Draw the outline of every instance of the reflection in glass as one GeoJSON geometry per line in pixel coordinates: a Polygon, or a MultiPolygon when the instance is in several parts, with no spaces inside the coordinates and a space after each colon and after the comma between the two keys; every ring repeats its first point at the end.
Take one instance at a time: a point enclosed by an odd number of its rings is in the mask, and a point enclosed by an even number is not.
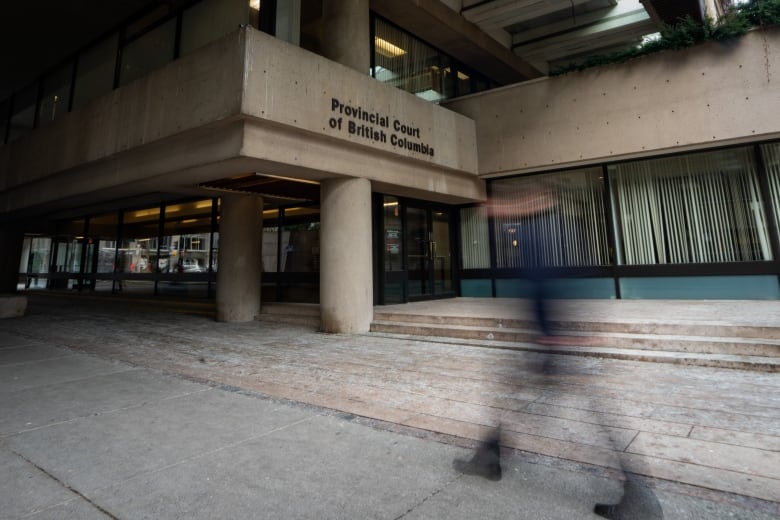
{"type": "Polygon", "coordinates": [[[78,58],[76,78],[73,95],[73,108],[75,109],[98,97],[111,91],[114,85],[115,67],[118,43],[118,33],[116,33],[82,53],[78,58]]]}
{"type": "Polygon", "coordinates": [[[40,127],[44,127],[60,117],[68,111],[68,106],[71,90],[71,85],[74,63],[71,61],[48,74],[47,74],[43,82],[43,90],[41,100],[39,107],[39,114],[38,119],[40,127]]]}
{"type": "Polygon", "coordinates": [[[203,0],[184,11],[183,15],[180,51],[182,56],[233,31],[239,26],[247,24],[249,19],[249,5],[246,0],[203,0]]]}
{"type": "MultiPolygon", "coordinates": [[[[209,284],[207,276],[196,276],[217,270],[216,252],[212,258],[212,236],[211,231],[212,199],[199,200],[165,205],[165,222],[163,235],[159,250],[159,256],[154,263],[158,272],[176,274],[173,278],[161,280],[158,286],[158,293],[164,294],[207,296],[209,284]]],[[[217,237],[215,232],[215,242],[217,237]]]]}
{"type": "Polygon", "coordinates": [[[151,30],[125,46],[122,51],[120,79],[119,84],[123,86],[143,76],[165,64],[173,60],[175,43],[176,27],[176,19],[174,18],[151,30]]]}
{"type": "Polygon", "coordinates": [[[431,293],[431,287],[429,281],[428,246],[428,224],[427,215],[424,209],[410,207],[406,209],[407,227],[407,232],[405,240],[407,255],[408,285],[408,297],[416,297],[431,293]]]}
{"type": "Polygon", "coordinates": [[[48,275],[49,271],[52,240],[47,237],[25,237],[23,244],[23,248],[20,263],[20,273],[26,273],[24,288],[29,289],[45,289],[47,286],[47,276],[40,277],[39,275],[48,275]]]}
{"type": "MultiPolygon", "coordinates": [[[[114,212],[90,217],[88,231],[89,235],[88,242],[90,251],[88,263],[89,269],[84,268],[86,273],[99,274],[107,274],[114,273],[117,253],[117,242],[118,212],[114,212]]],[[[93,291],[112,291],[114,283],[110,277],[99,277],[94,277],[93,291]]]]}
{"type": "Polygon", "coordinates": [[[287,208],[284,214],[285,224],[282,229],[281,244],[280,272],[319,272],[320,251],[319,236],[320,225],[318,208],[287,208]]]}
{"type": "Polygon", "coordinates": [[[452,291],[452,272],[450,238],[449,216],[448,212],[432,211],[432,230],[431,234],[432,242],[429,246],[433,270],[434,292],[438,294],[452,291]]]}
{"type": "Polygon", "coordinates": [[[16,93],[13,98],[7,142],[12,142],[31,131],[34,127],[38,89],[37,83],[20,92],[16,93]]]}
{"type": "Polygon", "coordinates": [[[395,197],[389,196],[385,196],[383,206],[385,240],[384,247],[384,251],[385,271],[397,271],[403,269],[402,258],[402,222],[400,214],[400,207],[399,200],[395,197]]]}

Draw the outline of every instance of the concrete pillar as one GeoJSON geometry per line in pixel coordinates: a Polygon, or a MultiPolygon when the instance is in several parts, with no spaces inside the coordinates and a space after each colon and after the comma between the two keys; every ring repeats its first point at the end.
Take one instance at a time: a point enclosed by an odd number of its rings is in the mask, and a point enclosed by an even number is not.
{"type": "Polygon", "coordinates": [[[17,289],[20,261],[24,239],[24,232],[20,227],[10,224],[0,224],[0,294],[5,293],[15,293],[17,289]]]}
{"type": "Polygon", "coordinates": [[[263,203],[262,198],[249,195],[231,195],[222,195],[219,231],[219,243],[216,300],[216,320],[224,322],[234,322],[251,321],[258,315],[261,305],[262,237],[262,217],[263,203]]]}
{"type": "Polygon", "coordinates": [[[361,178],[331,179],[321,183],[320,274],[320,300],[322,329],[326,332],[337,333],[360,333],[368,331],[373,317],[372,238],[371,211],[371,185],[369,180],[361,178]]]}
{"type": "Polygon", "coordinates": [[[323,0],[322,35],[322,55],[329,59],[351,68],[363,74],[369,74],[370,60],[369,0],[323,0]]]}

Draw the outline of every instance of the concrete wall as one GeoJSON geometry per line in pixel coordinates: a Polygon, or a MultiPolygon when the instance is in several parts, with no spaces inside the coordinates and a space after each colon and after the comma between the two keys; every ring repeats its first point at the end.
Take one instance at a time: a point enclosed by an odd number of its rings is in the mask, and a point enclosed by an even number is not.
{"type": "Polygon", "coordinates": [[[385,85],[361,73],[290,45],[261,32],[248,31],[247,63],[251,65],[246,74],[242,112],[263,122],[276,123],[324,137],[334,145],[332,140],[368,147],[367,153],[384,152],[445,168],[473,174],[477,172],[476,139],[474,123],[466,117],[397,89],[385,85]],[[334,98],[346,105],[388,118],[390,129],[351,117],[331,105],[334,98]],[[425,144],[434,150],[433,156],[394,146],[391,141],[393,135],[425,144]],[[386,142],[377,141],[348,132],[349,121],[386,133],[386,142]],[[414,136],[405,135],[393,128],[395,121],[413,129],[414,136]],[[341,127],[331,127],[331,119],[341,120],[341,127]]]}
{"type": "Polygon", "coordinates": [[[237,32],[165,66],[140,79],[97,99],[80,109],[67,114],[51,125],[36,130],[11,144],[0,147],[0,188],[31,181],[121,153],[240,113],[244,59],[244,33],[237,32]]]}
{"type": "Polygon", "coordinates": [[[780,54],[780,28],[754,31],[744,37],[728,43],[710,43],[686,50],[665,52],[636,59],[626,63],[604,66],[562,76],[534,81],[476,95],[449,103],[448,107],[474,119],[477,125],[480,175],[518,173],[662,153],[698,149],[747,141],[780,137],[780,54]]]}
{"type": "Polygon", "coordinates": [[[39,206],[38,213],[157,191],[191,193],[198,183],[249,171],[255,171],[321,179],[342,176],[364,177],[423,198],[452,198],[456,201],[478,200],[485,196],[483,183],[477,176],[475,123],[465,117],[378,82],[367,76],[247,27],[167,65],[10,144],[0,147],[0,214],[39,206]],[[371,124],[345,114],[347,104],[385,117],[389,128],[371,124]],[[349,132],[349,122],[371,126],[387,135],[384,143],[349,132]],[[412,151],[391,144],[393,134],[433,148],[432,154],[412,151]],[[392,128],[396,120],[410,129],[408,136],[392,128]],[[334,109],[333,98],[338,98],[345,106],[334,109]],[[341,128],[330,125],[341,118],[341,128]]]}

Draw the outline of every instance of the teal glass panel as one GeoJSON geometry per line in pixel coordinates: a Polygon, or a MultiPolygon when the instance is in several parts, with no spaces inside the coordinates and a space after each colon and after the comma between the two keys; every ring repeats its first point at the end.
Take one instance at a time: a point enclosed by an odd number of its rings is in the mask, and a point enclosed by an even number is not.
{"type": "Polygon", "coordinates": [[[770,275],[759,275],[755,276],[720,276],[625,278],[620,279],[621,297],[627,299],[738,299],[771,300],[780,299],[780,284],[778,277],[770,275]]]}
{"type": "Polygon", "coordinates": [[[466,279],[461,281],[461,296],[466,297],[474,297],[487,298],[492,297],[492,285],[491,280],[477,279],[466,279]]]}

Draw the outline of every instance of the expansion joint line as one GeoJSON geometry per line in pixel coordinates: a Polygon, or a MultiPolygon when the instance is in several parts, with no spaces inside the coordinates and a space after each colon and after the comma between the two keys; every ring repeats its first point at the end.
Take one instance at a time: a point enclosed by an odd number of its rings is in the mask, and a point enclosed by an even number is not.
{"type": "Polygon", "coordinates": [[[88,503],[107,517],[113,520],[120,520],[120,519],[73,487],[67,484],[57,477],[22,454],[14,450],[10,450],[15,454],[53,480],[63,487],[65,488],[88,503]]]}
{"type": "Polygon", "coordinates": [[[403,513],[395,518],[394,520],[400,520],[405,517],[410,513],[421,506],[430,499],[436,496],[450,486],[450,485],[463,476],[462,474],[458,474],[456,477],[450,480],[444,484],[441,488],[437,489],[421,500],[420,502],[413,506],[403,513]]]}

